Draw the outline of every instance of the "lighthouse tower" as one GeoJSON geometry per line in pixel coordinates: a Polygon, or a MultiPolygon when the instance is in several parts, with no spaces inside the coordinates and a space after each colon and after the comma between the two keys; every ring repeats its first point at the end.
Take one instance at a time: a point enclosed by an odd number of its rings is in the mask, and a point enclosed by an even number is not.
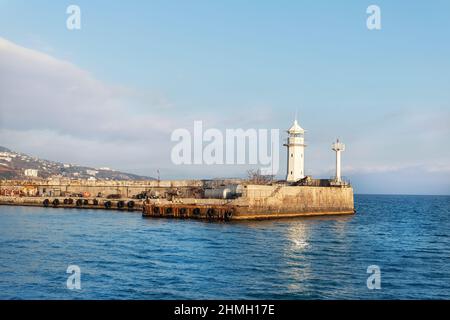
{"type": "Polygon", "coordinates": [[[291,128],[287,131],[289,135],[286,144],[283,145],[287,147],[287,175],[286,180],[289,182],[294,182],[304,178],[305,177],[304,168],[304,151],[306,146],[304,142],[304,135],[305,131],[298,123],[296,119],[291,128]]]}
{"type": "Polygon", "coordinates": [[[339,141],[339,139],[338,138],[336,142],[332,144],[332,151],[333,149],[336,153],[336,174],[335,181],[339,183],[342,182],[341,177],[341,152],[344,151],[345,151],[345,145],[339,141]]]}

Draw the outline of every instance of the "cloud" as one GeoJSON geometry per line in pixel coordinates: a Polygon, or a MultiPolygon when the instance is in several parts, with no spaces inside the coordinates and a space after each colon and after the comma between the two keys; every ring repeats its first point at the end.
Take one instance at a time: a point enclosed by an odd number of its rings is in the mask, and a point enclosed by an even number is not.
{"type": "Polygon", "coordinates": [[[138,174],[155,175],[156,169],[162,169],[166,178],[207,177],[245,174],[247,168],[227,166],[219,168],[210,166],[176,166],[171,163],[170,156],[173,143],[170,138],[173,129],[184,128],[192,131],[194,120],[202,120],[207,128],[214,127],[223,129],[228,128],[251,127],[263,120],[270,124],[270,108],[263,108],[244,110],[238,114],[232,112],[228,115],[213,110],[192,112],[177,106],[160,91],[151,89],[143,91],[119,85],[111,85],[98,80],[90,73],[68,62],[57,59],[47,54],[22,47],[0,37],[0,144],[17,151],[31,154],[42,158],[97,167],[106,166],[138,174]]]}
{"type": "Polygon", "coordinates": [[[409,169],[416,167],[415,165],[386,165],[381,164],[377,165],[369,165],[356,167],[350,166],[343,166],[343,170],[349,174],[361,174],[370,173],[368,174],[375,173],[382,173],[397,172],[402,170],[409,169]]]}
{"type": "Polygon", "coordinates": [[[163,117],[151,111],[162,103],[168,104],[160,95],[142,100],[134,90],[119,86],[109,85],[95,79],[93,75],[67,62],[56,59],[46,54],[21,47],[0,37],[0,83],[1,125],[3,129],[24,130],[51,130],[59,134],[90,138],[107,141],[122,140],[144,140],[153,134],[166,134],[175,123],[170,117],[163,117]],[[143,101],[154,104],[142,105],[143,101]]]}
{"type": "Polygon", "coordinates": [[[66,61],[62,61],[45,54],[19,46],[0,37],[0,144],[16,150],[55,160],[91,165],[106,165],[129,169],[135,172],[134,168],[144,173],[144,167],[148,169],[168,161],[170,134],[173,128],[179,127],[175,117],[165,116],[160,112],[161,108],[169,108],[174,106],[161,92],[143,93],[131,88],[107,84],[98,80],[91,74],[66,61]]]}
{"type": "Polygon", "coordinates": [[[270,125],[271,109],[266,107],[244,109],[238,114],[231,112],[227,115],[214,110],[191,112],[178,108],[160,91],[151,89],[142,91],[118,85],[110,85],[98,80],[90,73],[68,62],[57,59],[47,54],[22,47],[0,37],[0,143],[13,149],[49,159],[95,166],[110,166],[137,173],[153,174],[156,168],[167,168],[166,172],[173,172],[172,177],[177,173],[180,177],[205,174],[209,176],[245,173],[247,168],[226,167],[219,170],[214,167],[176,167],[170,163],[170,150],[173,144],[170,140],[171,132],[177,128],[186,128],[192,130],[193,120],[202,120],[207,128],[211,127],[222,128],[254,127],[256,123],[266,122],[270,125]]]}
{"type": "Polygon", "coordinates": [[[427,172],[434,173],[450,173],[450,163],[438,163],[440,164],[435,164],[428,167],[426,167],[427,172]]]}

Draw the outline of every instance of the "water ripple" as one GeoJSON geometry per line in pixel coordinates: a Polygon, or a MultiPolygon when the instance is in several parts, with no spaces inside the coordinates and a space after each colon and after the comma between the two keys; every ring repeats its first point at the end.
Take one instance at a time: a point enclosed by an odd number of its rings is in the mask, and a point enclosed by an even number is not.
{"type": "Polygon", "coordinates": [[[0,206],[0,299],[277,299],[450,299],[450,197],[415,196],[355,196],[357,215],[341,217],[322,217],[287,220],[229,223],[210,223],[186,220],[142,219],[140,214],[103,211],[8,207],[0,206]],[[82,272],[82,291],[73,291],[66,289],[66,268],[71,264],[79,265],[82,272]],[[382,290],[369,290],[366,285],[368,265],[379,265],[382,273],[382,290]]]}

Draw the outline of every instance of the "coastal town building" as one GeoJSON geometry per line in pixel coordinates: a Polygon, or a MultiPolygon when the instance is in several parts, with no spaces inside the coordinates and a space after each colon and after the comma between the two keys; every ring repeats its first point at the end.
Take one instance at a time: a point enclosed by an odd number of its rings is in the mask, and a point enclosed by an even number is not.
{"type": "Polygon", "coordinates": [[[24,172],[25,176],[30,177],[37,177],[38,175],[38,170],[36,169],[25,169],[24,172]]]}

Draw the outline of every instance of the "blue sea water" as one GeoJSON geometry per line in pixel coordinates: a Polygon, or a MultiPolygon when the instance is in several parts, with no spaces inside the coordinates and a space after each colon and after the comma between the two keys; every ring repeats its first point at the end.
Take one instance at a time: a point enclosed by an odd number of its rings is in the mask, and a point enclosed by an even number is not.
{"type": "Polygon", "coordinates": [[[357,214],[353,216],[322,217],[250,222],[215,223],[187,220],[145,219],[137,212],[128,212],[0,206],[0,299],[450,299],[450,196],[421,196],[355,195],[357,214]],[[66,285],[68,265],[78,265],[81,271],[81,290],[69,290],[66,285]],[[367,288],[367,267],[376,264],[381,272],[381,288],[372,290],[367,288]]]}

